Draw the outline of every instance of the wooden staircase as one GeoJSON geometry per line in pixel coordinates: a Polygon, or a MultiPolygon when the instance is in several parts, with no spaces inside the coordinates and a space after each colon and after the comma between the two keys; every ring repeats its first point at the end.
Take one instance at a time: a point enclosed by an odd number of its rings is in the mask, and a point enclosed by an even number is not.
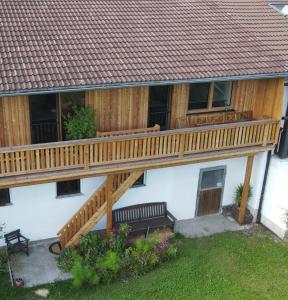
{"type": "Polygon", "coordinates": [[[78,244],[81,236],[86,234],[93,229],[93,228],[105,214],[107,211],[107,225],[109,222],[111,227],[112,210],[112,206],[133,184],[144,172],[138,171],[137,172],[125,173],[113,175],[108,175],[105,181],[91,196],[83,205],[63,227],[58,233],[59,239],[62,247],[69,247],[78,244]],[[108,214],[110,219],[108,221],[108,214]]]}

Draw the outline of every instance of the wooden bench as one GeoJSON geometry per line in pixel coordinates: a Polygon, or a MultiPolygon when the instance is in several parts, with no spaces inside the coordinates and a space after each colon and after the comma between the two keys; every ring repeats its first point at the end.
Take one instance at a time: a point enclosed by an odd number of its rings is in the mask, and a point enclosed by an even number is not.
{"type": "Polygon", "coordinates": [[[113,223],[113,228],[118,228],[120,225],[125,223],[129,225],[131,233],[145,233],[145,237],[151,229],[152,230],[163,228],[169,228],[173,230],[176,219],[167,209],[167,205],[166,202],[157,202],[153,203],[148,203],[137,205],[130,206],[118,209],[112,211],[113,223]]]}
{"type": "Polygon", "coordinates": [[[5,240],[8,250],[9,251],[14,252],[18,252],[23,251],[28,257],[29,253],[29,246],[28,248],[29,239],[20,234],[20,229],[13,231],[4,235],[5,240]]]}
{"type": "Polygon", "coordinates": [[[220,112],[208,113],[190,114],[182,118],[178,118],[177,121],[177,128],[187,128],[201,126],[220,124],[231,123],[245,121],[251,121],[252,119],[252,111],[245,111],[241,112],[235,111],[227,111],[225,112],[220,112]]]}

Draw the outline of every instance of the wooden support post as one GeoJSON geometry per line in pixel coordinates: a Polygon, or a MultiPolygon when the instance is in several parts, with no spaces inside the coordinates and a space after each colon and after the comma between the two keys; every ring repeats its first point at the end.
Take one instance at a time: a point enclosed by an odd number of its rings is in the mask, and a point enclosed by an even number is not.
{"type": "Polygon", "coordinates": [[[242,197],[240,206],[238,222],[240,223],[238,224],[242,224],[244,223],[245,215],[246,208],[249,190],[250,180],[252,172],[253,162],[254,158],[254,154],[252,154],[248,156],[246,167],[245,177],[243,187],[242,197]]]}
{"type": "Polygon", "coordinates": [[[107,183],[105,189],[106,211],[107,217],[106,232],[107,234],[111,232],[112,230],[112,215],[113,197],[113,175],[108,175],[107,178],[107,183]]]}

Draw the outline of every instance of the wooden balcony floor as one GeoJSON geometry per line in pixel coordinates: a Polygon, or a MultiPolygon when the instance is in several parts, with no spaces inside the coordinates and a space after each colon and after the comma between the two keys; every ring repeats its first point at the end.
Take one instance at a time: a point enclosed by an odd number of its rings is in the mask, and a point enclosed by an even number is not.
{"type": "Polygon", "coordinates": [[[93,166],[88,169],[80,168],[75,168],[66,170],[50,171],[40,173],[23,175],[7,176],[0,179],[0,189],[28,185],[39,184],[43,183],[83,178],[134,171],[143,171],[151,169],[163,168],[183,165],[203,162],[248,156],[250,154],[255,154],[274,149],[274,144],[268,144],[265,146],[260,145],[258,146],[249,146],[236,149],[216,150],[212,152],[205,152],[189,154],[186,154],[182,156],[171,156],[147,160],[141,160],[129,162],[122,162],[97,166],[93,166]]]}

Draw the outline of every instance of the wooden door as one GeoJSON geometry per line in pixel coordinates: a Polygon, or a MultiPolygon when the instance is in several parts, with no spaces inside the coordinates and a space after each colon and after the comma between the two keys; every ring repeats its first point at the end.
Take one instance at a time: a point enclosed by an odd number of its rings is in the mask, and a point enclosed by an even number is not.
{"type": "Polygon", "coordinates": [[[198,211],[197,216],[201,216],[206,215],[218,213],[220,209],[221,203],[222,192],[222,188],[217,188],[219,189],[214,189],[205,191],[201,191],[199,194],[199,198],[198,211]]]}
{"type": "Polygon", "coordinates": [[[201,216],[218,213],[220,211],[225,177],[225,168],[221,167],[221,168],[203,170],[200,172],[198,198],[197,216],[201,216]]]}

